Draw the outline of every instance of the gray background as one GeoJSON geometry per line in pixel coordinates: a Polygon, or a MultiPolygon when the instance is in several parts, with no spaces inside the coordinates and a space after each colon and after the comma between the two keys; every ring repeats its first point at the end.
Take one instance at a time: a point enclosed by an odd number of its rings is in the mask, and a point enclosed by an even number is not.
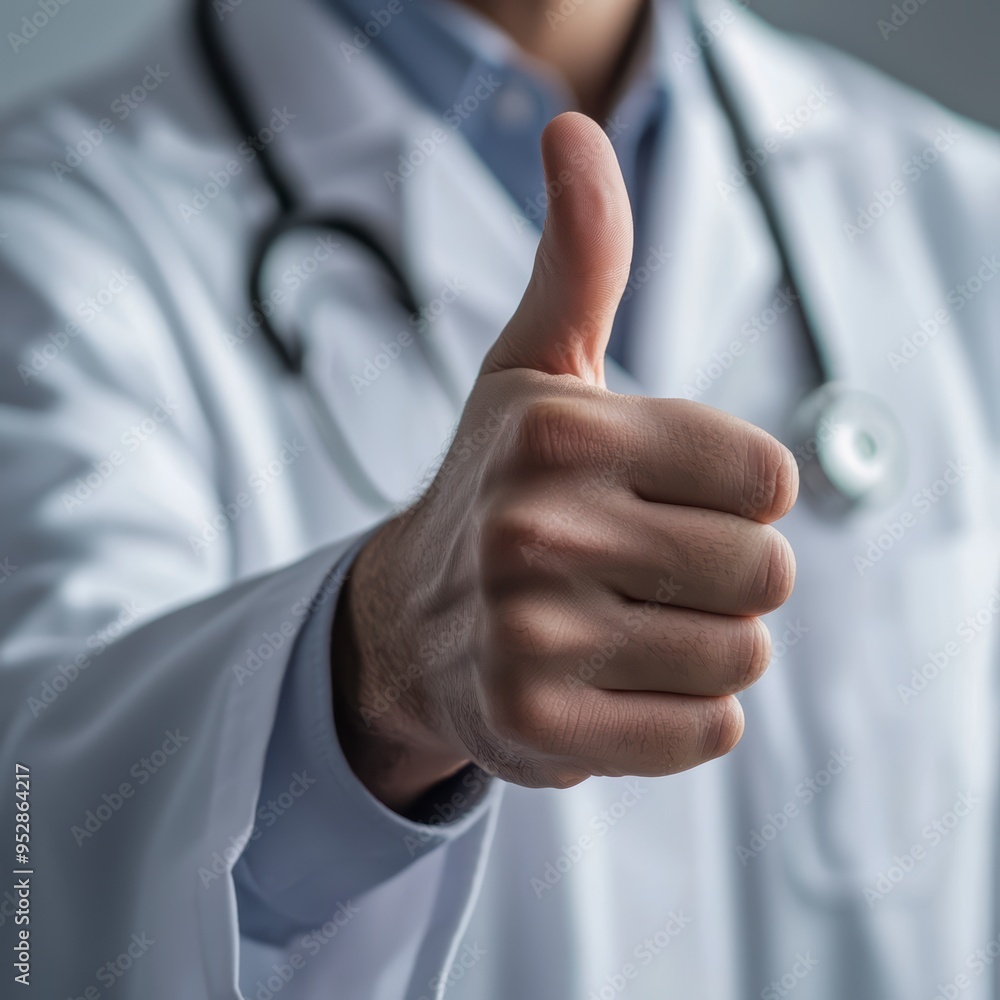
{"type": "MultiPolygon", "coordinates": [[[[1000,128],[1000,60],[996,55],[1000,34],[1000,3],[992,0],[906,0],[907,5],[920,4],[899,31],[884,40],[877,26],[878,19],[890,17],[894,2],[874,0],[751,0],[752,8],[782,26],[828,40],[928,92],[951,107],[1000,128]]],[[[2,0],[0,7],[0,106],[13,102],[107,58],[148,29],[168,3],[186,3],[190,0],[69,0],[35,38],[14,55],[6,33],[18,30],[22,17],[39,11],[38,0],[2,0]]]]}

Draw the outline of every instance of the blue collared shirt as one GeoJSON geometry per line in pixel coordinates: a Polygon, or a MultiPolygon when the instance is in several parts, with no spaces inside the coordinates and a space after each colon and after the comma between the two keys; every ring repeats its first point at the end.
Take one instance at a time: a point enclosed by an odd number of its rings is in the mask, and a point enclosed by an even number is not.
{"type": "MultiPolygon", "coordinates": [[[[520,207],[525,217],[539,225],[544,216],[545,182],[540,151],[541,134],[554,116],[577,107],[573,96],[558,74],[521,50],[505,33],[481,16],[451,0],[405,0],[400,11],[374,35],[372,46],[414,92],[454,130],[459,131],[520,207]]],[[[604,125],[616,151],[633,208],[636,231],[636,264],[642,244],[640,219],[650,172],[667,107],[666,90],[648,53],[632,70],[627,87],[604,125]]],[[[609,354],[627,367],[627,335],[631,319],[631,299],[620,308],[609,347],[609,354]]],[[[369,0],[330,0],[352,25],[364,26],[372,18],[369,0]]]]}

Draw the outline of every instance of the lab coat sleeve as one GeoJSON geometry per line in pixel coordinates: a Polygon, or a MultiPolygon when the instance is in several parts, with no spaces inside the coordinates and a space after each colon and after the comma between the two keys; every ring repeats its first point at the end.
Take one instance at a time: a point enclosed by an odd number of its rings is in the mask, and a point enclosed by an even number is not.
{"type": "MultiPolygon", "coordinates": [[[[42,166],[0,168],[0,578],[0,824],[8,851],[13,844],[15,772],[30,781],[30,875],[31,984],[39,997],[237,999],[242,930],[233,867],[249,844],[244,892],[293,923],[308,922],[375,887],[395,871],[481,822],[486,801],[448,833],[407,823],[385,810],[355,782],[338,750],[330,712],[327,637],[341,569],[357,540],[333,543],[292,564],[250,577],[236,573],[232,537],[196,547],[189,540],[220,512],[214,465],[224,460],[198,378],[175,335],[171,301],[131,218],[83,180],[55,183],[41,147],[42,166]],[[267,819],[259,810],[293,781],[316,781],[257,842],[249,838],[267,819]],[[416,830],[428,843],[411,857],[397,841],[416,830]],[[88,299],[86,325],[75,322],[88,299]]],[[[435,909],[441,946],[420,959],[432,970],[443,958],[461,913],[435,909]]],[[[0,889],[0,943],[9,959],[14,938],[13,890],[0,889]]],[[[459,849],[468,860],[446,866],[453,885],[471,884],[481,851],[459,849]]],[[[385,960],[394,959],[395,942],[383,941],[385,960]]],[[[18,147],[32,154],[30,135],[18,147]]]]}
{"type": "MultiPolygon", "coordinates": [[[[422,811],[421,822],[411,822],[380,804],[354,775],[338,743],[331,710],[331,633],[341,579],[355,553],[352,546],[316,597],[315,610],[299,636],[281,694],[274,731],[268,751],[254,827],[235,870],[241,929],[258,939],[281,942],[298,930],[319,926],[331,916],[331,901],[355,900],[373,885],[385,882],[434,849],[456,840],[482,821],[499,788],[474,764],[434,789],[422,811]]],[[[212,872],[202,872],[203,878],[212,879],[212,872]]]]}

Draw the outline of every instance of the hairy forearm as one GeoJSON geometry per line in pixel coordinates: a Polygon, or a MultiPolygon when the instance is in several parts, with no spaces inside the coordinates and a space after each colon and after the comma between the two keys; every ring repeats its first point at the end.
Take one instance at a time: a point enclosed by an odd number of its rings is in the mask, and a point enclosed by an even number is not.
{"type": "Polygon", "coordinates": [[[335,722],[342,749],[355,774],[381,802],[404,816],[435,786],[469,763],[468,758],[428,737],[435,724],[428,706],[422,704],[409,667],[413,656],[406,656],[408,640],[402,611],[392,585],[393,538],[402,526],[393,521],[372,539],[359,555],[343,589],[334,622],[332,641],[332,668],[335,722]]]}

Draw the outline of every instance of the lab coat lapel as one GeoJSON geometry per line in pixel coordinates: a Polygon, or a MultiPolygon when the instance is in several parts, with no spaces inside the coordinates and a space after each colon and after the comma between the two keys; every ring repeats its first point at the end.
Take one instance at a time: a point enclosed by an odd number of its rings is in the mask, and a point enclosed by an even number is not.
{"type": "MultiPolygon", "coordinates": [[[[302,0],[290,0],[286,5],[260,4],[234,10],[222,36],[234,58],[256,121],[266,124],[275,106],[291,119],[267,150],[293,187],[299,213],[308,216],[344,216],[356,220],[400,264],[422,306],[450,301],[459,287],[487,289],[487,283],[431,255],[442,267],[427,267],[422,256],[433,243],[438,223],[420,240],[408,235],[424,218],[410,193],[411,184],[424,188],[422,168],[405,166],[417,143],[440,126],[398,84],[371,48],[358,50],[351,33],[325,6],[302,0]]],[[[307,340],[309,374],[317,384],[333,423],[331,437],[341,438],[340,466],[358,465],[387,503],[371,502],[376,509],[414,499],[436,463],[459,413],[440,382],[443,373],[452,388],[471,385],[472,377],[453,341],[446,342],[435,319],[427,331],[392,300],[394,289],[385,282],[385,272],[369,254],[335,235],[342,270],[310,279],[300,296],[308,304],[309,320],[301,324],[307,340]],[[425,336],[441,338],[433,357],[423,349],[425,336]]],[[[429,205],[442,202],[430,189],[429,205]]],[[[460,192],[464,185],[448,181],[460,192]]]]}
{"type": "MultiPolygon", "coordinates": [[[[735,154],[730,151],[731,136],[704,84],[694,81],[694,69],[669,63],[668,54],[682,48],[687,26],[677,4],[663,3],[657,25],[660,51],[672,96],[669,127],[654,164],[648,210],[643,215],[647,229],[637,262],[652,261],[646,281],[634,273],[635,327],[630,336],[631,374],[608,357],[607,386],[618,392],[681,396],[684,383],[716,346],[724,347],[759,305],[760,289],[771,289],[780,279],[780,269],[757,205],[744,197],[726,201],[716,186],[735,154]]],[[[400,185],[403,207],[402,254],[423,301],[431,301],[446,280],[458,278],[469,288],[460,301],[442,316],[433,333],[446,350],[462,360],[458,368],[471,373],[517,306],[530,274],[539,234],[458,133],[444,127],[449,139],[400,185]]],[[[419,131],[410,127],[402,144],[409,150],[430,131],[426,116],[419,131]]]]}
{"type": "MultiPolygon", "coordinates": [[[[902,179],[906,152],[877,133],[859,134],[853,96],[842,101],[836,91],[838,84],[824,76],[824,65],[803,48],[791,60],[784,46],[780,58],[770,28],[728,4],[708,4],[707,10],[729,9],[735,13],[736,23],[716,41],[722,71],[727,75],[753,146],[764,151],[768,142],[778,147],[768,154],[761,173],[773,195],[804,299],[823,337],[836,376],[860,388],[883,392],[888,370],[886,355],[893,342],[940,306],[939,270],[924,249],[927,238],[915,228],[911,205],[897,206],[895,215],[865,232],[850,229],[857,217],[844,206],[866,206],[876,198],[878,191],[902,179]],[[815,95],[823,106],[791,131],[778,124],[815,95]]],[[[753,197],[749,184],[740,188],[747,199],[753,197]]]]}
{"type": "Polygon", "coordinates": [[[434,130],[445,140],[402,184],[402,251],[404,264],[413,281],[420,302],[433,302],[450,283],[461,293],[432,321],[427,335],[450,360],[465,394],[470,390],[483,357],[516,309],[530,276],[539,234],[533,225],[522,217],[508,195],[459,133],[427,116],[421,131],[410,130],[405,147],[412,150],[434,130]]]}
{"type": "MultiPolygon", "coordinates": [[[[448,139],[434,156],[419,168],[403,185],[403,257],[423,301],[432,301],[445,282],[460,282],[463,296],[431,327],[430,335],[457,361],[456,370],[467,374],[462,390],[469,391],[480,361],[516,309],[530,277],[540,233],[460,135],[445,127],[448,139]]],[[[640,393],[639,383],[609,356],[606,361],[606,380],[610,389],[623,393],[640,393]]],[[[411,137],[406,148],[412,148],[415,137],[411,137]]]]}
{"type": "Polygon", "coordinates": [[[400,198],[388,189],[383,174],[397,162],[405,135],[404,121],[418,110],[390,77],[373,48],[359,49],[351,43],[351,32],[327,5],[306,0],[286,0],[281,4],[266,3],[241,6],[229,13],[221,30],[224,46],[232,55],[243,94],[250,104],[255,124],[265,127],[276,110],[289,120],[281,130],[260,138],[290,184],[303,213],[334,209],[359,219],[397,254],[400,198]]]}
{"type": "Polygon", "coordinates": [[[630,364],[646,393],[662,396],[684,396],[684,386],[712,353],[730,342],[758,306],[760,289],[773,286],[779,278],[778,266],[755,205],[721,196],[716,183],[736,154],[731,152],[731,136],[700,74],[702,68],[685,53],[690,30],[678,3],[659,4],[654,48],[668,92],[669,111],[653,165],[647,207],[643,214],[638,263],[669,253],[667,263],[649,270],[649,279],[642,283],[640,269],[634,274],[635,326],[629,341],[630,364]]]}
{"type": "MultiPolygon", "coordinates": [[[[652,261],[646,281],[634,273],[635,326],[630,336],[631,374],[609,357],[606,362],[608,387],[621,393],[681,395],[683,384],[717,345],[724,346],[759,304],[753,296],[777,283],[781,272],[756,205],[744,199],[722,200],[715,184],[728,165],[730,133],[703,85],[696,85],[691,69],[667,65],[671,103],[668,133],[657,154],[638,262],[652,261]]],[[[539,233],[460,136],[445,127],[449,139],[402,184],[404,260],[425,301],[431,300],[444,281],[460,275],[469,292],[442,317],[434,334],[462,363],[459,368],[472,372],[517,306],[529,277],[539,233]]],[[[662,3],[658,20],[660,59],[681,48],[687,25],[676,3],[662,3]]],[[[403,144],[409,150],[427,132],[410,129],[403,144]]]]}

